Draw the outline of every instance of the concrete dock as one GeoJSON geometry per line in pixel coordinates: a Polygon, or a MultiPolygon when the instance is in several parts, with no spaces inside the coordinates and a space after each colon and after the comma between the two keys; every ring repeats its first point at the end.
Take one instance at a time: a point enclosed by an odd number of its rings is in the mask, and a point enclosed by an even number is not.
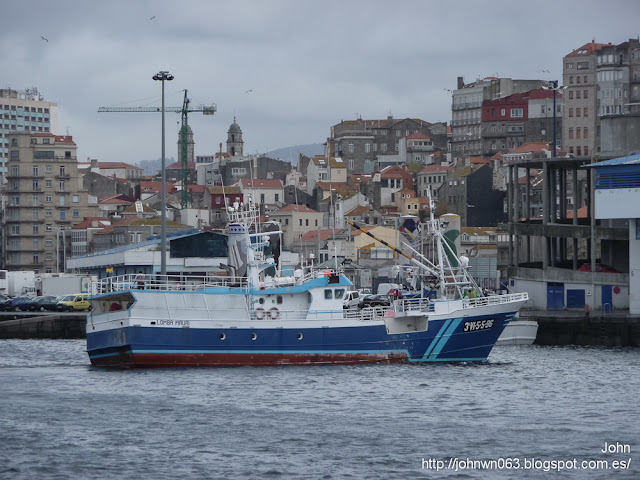
{"type": "Polygon", "coordinates": [[[634,316],[625,311],[599,312],[595,313],[568,311],[522,310],[520,314],[520,319],[528,319],[537,320],[539,326],[535,345],[569,345],[619,347],[640,347],[640,316],[634,316]]]}
{"type": "Polygon", "coordinates": [[[58,312],[44,313],[10,312],[0,312],[0,339],[18,338],[21,339],[82,339],[86,338],[86,319],[87,315],[85,312],[57,313],[58,312]]]}

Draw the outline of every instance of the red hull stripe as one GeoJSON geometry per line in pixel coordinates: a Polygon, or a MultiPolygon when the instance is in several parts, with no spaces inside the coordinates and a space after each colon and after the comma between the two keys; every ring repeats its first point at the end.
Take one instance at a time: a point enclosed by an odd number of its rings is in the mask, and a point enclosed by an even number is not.
{"type": "Polygon", "coordinates": [[[275,353],[277,354],[227,353],[214,353],[210,354],[202,353],[122,353],[122,354],[100,357],[91,359],[93,366],[116,366],[133,368],[138,367],[181,367],[204,366],[266,366],[289,365],[339,364],[407,363],[408,359],[407,354],[369,354],[363,353],[299,354],[275,353]]]}

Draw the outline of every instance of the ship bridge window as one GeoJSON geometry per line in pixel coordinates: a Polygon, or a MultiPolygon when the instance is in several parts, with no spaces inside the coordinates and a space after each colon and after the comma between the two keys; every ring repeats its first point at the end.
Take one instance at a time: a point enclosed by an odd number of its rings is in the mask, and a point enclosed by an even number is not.
{"type": "Polygon", "coordinates": [[[327,299],[328,300],[333,298],[333,290],[329,289],[326,289],[324,292],[325,299],[327,299]]]}
{"type": "Polygon", "coordinates": [[[344,295],[345,291],[345,289],[336,289],[334,295],[335,299],[342,299],[344,295]]]}
{"type": "Polygon", "coordinates": [[[281,304],[283,303],[283,299],[282,296],[277,296],[277,300],[276,302],[277,304],[281,304]]]}

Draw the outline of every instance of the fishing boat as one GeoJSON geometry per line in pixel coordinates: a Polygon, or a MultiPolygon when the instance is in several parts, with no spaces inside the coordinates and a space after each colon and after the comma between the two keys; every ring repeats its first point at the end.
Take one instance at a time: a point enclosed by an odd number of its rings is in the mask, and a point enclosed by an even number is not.
{"type": "Polygon", "coordinates": [[[278,229],[267,231],[260,226],[257,207],[250,202],[229,206],[227,275],[199,277],[159,276],[141,281],[138,275],[127,275],[100,280],[91,301],[93,309],[87,319],[87,351],[92,365],[127,368],[159,367],[404,363],[477,362],[485,361],[500,335],[528,298],[526,293],[474,298],[467,294],[472,284],[463,262],[454,261],[432,210],[426,229],[434,238],[436,261],[414,251],[409,254],[397,251],[421,269],[422,294],[418,297],[394,300],[390,306],[365,308],[343,308],[343,300],[353,285],[338,268],[318,270],[310,266],[297,269],[289,276],[282,276],[273,239],[282,234],[278,229]]]}

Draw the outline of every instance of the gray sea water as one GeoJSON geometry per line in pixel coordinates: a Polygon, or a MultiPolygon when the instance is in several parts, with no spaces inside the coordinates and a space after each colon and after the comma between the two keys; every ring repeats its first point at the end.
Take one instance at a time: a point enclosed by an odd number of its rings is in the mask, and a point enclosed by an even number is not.
{"type": "Polygon", "coordinates": [[[494,349],[487,363],[478,365],[407,365],[174,369],[120,371],[91,368],[83,341],[1,340],[0,345],[0,479],[267,479],[560,478],[640,478],[640,398],[640,349],[613,349],[562,347],[501,347],[494,349]],[[631,460],[630,467],[613,469],[613,462],[631,460]],[[616,453],[602,453],[605,442],[616,447],[616,453]]]}

